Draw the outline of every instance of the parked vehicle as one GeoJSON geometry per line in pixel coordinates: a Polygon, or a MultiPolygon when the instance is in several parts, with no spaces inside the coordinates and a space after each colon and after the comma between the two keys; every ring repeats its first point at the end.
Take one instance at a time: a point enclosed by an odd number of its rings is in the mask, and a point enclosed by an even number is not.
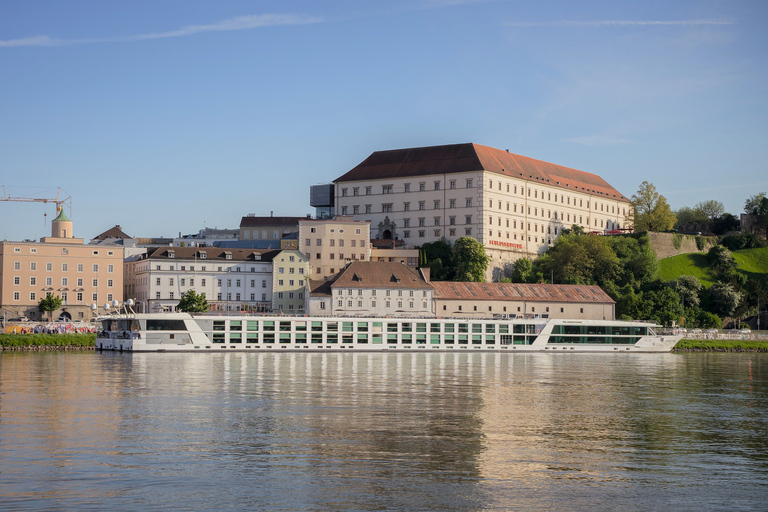
{"type": "Polygon", "coordinates": [[[8,318],[7,322],[28,322],[29,320],[29,318],[25,316],[20,316],[22,317],[18,317],[8,318]]]}

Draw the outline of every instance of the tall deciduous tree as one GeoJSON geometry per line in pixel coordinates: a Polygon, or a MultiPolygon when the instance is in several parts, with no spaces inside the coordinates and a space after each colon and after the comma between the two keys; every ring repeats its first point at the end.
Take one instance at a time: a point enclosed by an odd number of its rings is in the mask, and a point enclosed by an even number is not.
{"type": "Polygon", "coordinates": [[[206,298],[205,293],[197,294],[192,288],[182,295],[178,305],[177,304],[177,309],[183,312],[207,312],[209,308],[209,305],[206,298]]]}
{"type": "Polygon", "coordinates": [[[39,311],[48,313],[51,321],[53,312],[62,307],[63,301],[61,297],[50,294],[44,297],[39,301],[38,306],[39,311]]]}
{"type": "Polygon", "coordinates": [[[694,208],[694,209],[701,213],[708,221],[712,221],[721,216],[725,213],[725,209],[723,203],[719,201],[713,200],[708,200],[697,203],[694,208]]]}
{"type": "Polygon", "coordinates": [[[676,222],[676,218],[669,206],[665,197],[659,194],[654,185],[644,180],[636,194],[632,196],[632,201],[634,208],[634,227],[636,231],[666,231],[672,228],[676,222]]]}
{"type": "Polygon", "coordinates": [[[485,250],[482,244],[473,238],[469,237],[461,237],[454,242],[453,251],[453,260],[456,267],[456,272],[455,281],[464,281],[481,282],[485,281],[485,273],[490,262],[490,258],[486,255],[485,250]]]}

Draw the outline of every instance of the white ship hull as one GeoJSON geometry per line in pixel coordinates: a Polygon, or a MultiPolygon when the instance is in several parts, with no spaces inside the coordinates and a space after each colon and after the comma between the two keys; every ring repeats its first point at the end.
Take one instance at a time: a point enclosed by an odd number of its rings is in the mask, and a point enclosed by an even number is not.
{"type": "Polygon", "coordinates": [[[664,335],[657,332],[655,324],[640,322],[550,319],[546,318],[507,319],[452,318],[313,317],[300,316],[238,315],[223,316],[207,314],[195,316],[185,313],[111,315],[100,318],[102,328],[96,340],[96,349],[137,352],[296,351],[422,351],[575,352],[669,352],[683,336],[679,334],[664,335]]]}

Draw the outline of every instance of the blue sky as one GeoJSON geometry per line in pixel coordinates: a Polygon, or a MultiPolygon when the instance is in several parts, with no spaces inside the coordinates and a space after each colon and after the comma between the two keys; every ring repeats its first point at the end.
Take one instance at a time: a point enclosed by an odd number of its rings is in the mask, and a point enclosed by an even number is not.
{"type": "MultiPolygon", "coordinates": [[[[55,197],[59,186],[73,199],[66,213],[75,221],[75,235],[88,239],[117,224],[133,236],[173,236],[207,227],[236,228],[243,215],[303,215],[309,213],[309,185],[333,181],[376,150],[472,142],[598,174],[629,197],[643,181],[652,181],[675,209],[709,199],[721,200],[729,213],[740,214],[746,197],[768,189],[768,65],[768,3],[761,1],[484,1],[480,0],[346,1],[56,1],[4,0],[0,4],[0,184],[10,196],[55,197]]],[[[38,203],[0,202],[0,239],[17,240],[48,236],[54,207],[38,203]]]]}

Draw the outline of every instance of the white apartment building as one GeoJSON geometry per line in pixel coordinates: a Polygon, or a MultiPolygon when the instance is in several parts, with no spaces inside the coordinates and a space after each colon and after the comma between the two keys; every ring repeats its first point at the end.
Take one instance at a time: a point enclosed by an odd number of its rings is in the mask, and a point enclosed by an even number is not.
{"type": "Polygon", "coordinates": [[[630,201],[599,176],[472,143],[375,152],[358,166],[335,180],[335,208],[340,214],[371,222],[373,238],[401,239],[408,245],[419,245],[445,238],[452,242],[462,236],[470,236],[482,243],[491,259],[488,278],[501,278],[510,264],[520,257],[534,258],[548,249],[563,229],[577,224],[589,232],[605,233],[630,228],[630,201]]]}
{"type": "Polygon", "coordinates": [[[298,221],[298,246],[300,251],[306,255],[312,268],[311,279],[323,279],[334,275],[345,267],[349,263],[355,261],[369,261],[371,257],[370,238],[370,222],[354,220],[352,216],[342,217],[338,216],[332,219],[303,219],[298,221]]]}
{"type": "Polygon", "coordinates": [[[182,294],[191,289],[198,293],[204,293],[213,311],[271,311],[273,295],[272,259],[280,252],[276,250],[264,251],[249,249],[221,249],[214,247],[199,248],[193,247],[161,247],[149,250],[134,260],[124,262],[132,284],[133,297],[138,312],[151,312],[164,309],[175,309],[182,294]]]}

